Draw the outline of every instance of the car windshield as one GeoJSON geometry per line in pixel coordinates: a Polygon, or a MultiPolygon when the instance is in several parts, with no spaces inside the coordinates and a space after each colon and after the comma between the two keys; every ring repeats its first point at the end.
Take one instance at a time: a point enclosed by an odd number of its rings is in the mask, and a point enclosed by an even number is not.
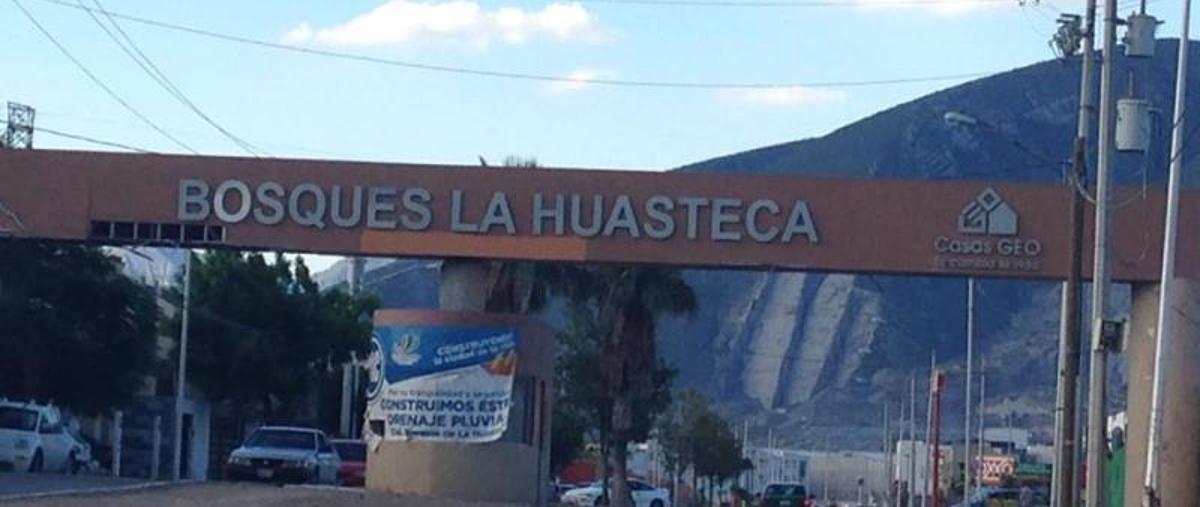
{"type": "Polygon", "coordinates": [[[364,443],[358,442],[334,442],[333,445],[340,459],[344,461],[365,462],[365,458],[366,448],[364,443]]]}
{"type": "Polygon", "coordinates": [[[316,449],[316,435],[310,432],[287,430],[260,430],[255,431],[246,441],[245,445],[249,447],[259,447],[293,449],[316,449]]]}
{"type": "Polygon", "coordinates": [[[0,408],[0,428],[27,431],[32,431],[36,428],[37,412],[32,410],[16,407],[6,406],[0,408]]]}
{"type": "Polygon", "coordinates": [[[769,497],[783,497],[804,496],[805,494],[804,486],[794,485],[769,485],[764,492],[764,496],[769,497]]]}

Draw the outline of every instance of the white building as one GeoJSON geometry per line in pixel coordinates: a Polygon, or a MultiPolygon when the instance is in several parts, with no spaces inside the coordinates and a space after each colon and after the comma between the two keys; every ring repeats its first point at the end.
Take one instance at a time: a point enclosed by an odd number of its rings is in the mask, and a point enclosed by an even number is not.
{"type": "MultiPolygon", "coordinates": [[[[929,445],[923,441],[914,441],[902,440],[897,442],[893,463],[893,481],[899,484],[907,484],[911,481],[914,485],[913,491],[919,496],[926,496],[930,494],[929,484],[930,480],[929,472],[930,450],[929,445]]],[[[953,446],[941,445],[939,449],[941,463],[951,463],[954,458],[953,446]]]]}
{"type": "Polygon", "coordinates": [[[789,483],[808,484],[808,465],[809,459],[806,453],[798,450],[762,447],[748,447],[743,450],[743,456],[753,464],[753,469],[743,475],[741,483],[744,488],[753,493],[761,492],[769,483],[789,483]]]}

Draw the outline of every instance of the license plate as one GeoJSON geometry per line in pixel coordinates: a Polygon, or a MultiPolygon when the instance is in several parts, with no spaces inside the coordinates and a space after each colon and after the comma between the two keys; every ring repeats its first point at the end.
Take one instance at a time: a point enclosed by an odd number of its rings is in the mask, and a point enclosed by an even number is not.
{"type": "Polygon", "coordinates": [[[256,471],[257,477],[267,479],[272,477],[274,470],[270,469],[263,468],[256,471]]]}
{"type": "Polygon", "coordinates": [[[783,500],[779,502],[779,506],[782,507],[786,507],[791,505],[793,503],[789,500],[783,500]]]}

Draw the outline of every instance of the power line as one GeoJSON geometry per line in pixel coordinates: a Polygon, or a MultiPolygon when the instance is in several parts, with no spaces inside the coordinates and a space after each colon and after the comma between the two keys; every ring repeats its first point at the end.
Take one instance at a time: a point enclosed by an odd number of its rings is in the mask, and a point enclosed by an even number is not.
{"type": "Polygon", "coordinates": [[[177,145],[194,154],[199,154],[193,149],[161,128],[126,101],[93,73],[49,32],[19,0],[12,0],[13,4],[17,6],[32,24],[65,56],[94,83],[102,89],[114,100],[124,107],[125,109],[177,145]]]}
{"type": "Polygon", "coordinates": [[[156,152],[130,145],[117,142],[103,140],[79,134],[75,134],[42,127],[35,127],[36,131],[51,135],[90,143],[103,146],[118,148],[145,154],[155,154],[156,152]]]}
{"type": "MultiPolygon", "coordinates": [[[[946,81],[975,78],[993,74],[993,71],[903,78],[782,83],[725,82],[667,81],[606,79],[590,79],[583,81],[566,77],[545,74],[499,71],[422,63],[285,44],[218,32],[130,15],[107,11],[113,17],[145,25],[221,40],[292,52],[374,64],[451,74],[545,82],[576,83],[583,82],[594,85],[652,88],[693,89],[767,89],[813,87],[844,88],[946,81]]],[[[46,2],[74,9],[91,11],[95,9],[70,3],[64,0],[41,0],[46,2]]]]}
{"type": "MultiPolygon", "coordinates": [[[[46,133],[51,136],[56,136],[77,141],[81,141],[98,145],[102,145],[102,147],[117,148],[124,150],[137,151],[137,153],[150,154],[156,153],[156,151],[135,147],[129,144],[120,143],[113,141],[106,141],[78,133],[65,132],[60,130],[48,129],[42,126],[35,126],[34,130],[38,132],[46,133]]],[[[0,125],[6,125],[7,121],[0,120],[0,125]]]]}
{"type": "MultiPolygon", "coordinates": [[[[96,7],[107,19],[120,35],[120,38],[90,10],[86,11],[89,16],[123,52],[137,64],[142,70],[171,95],[215,129],[243,150],[254,156],[258,156],[261,151],[244,140],[233,134],[215,121],[205,113],[170,80],[138,46],[101,4],[99,0],[92,0],[96,7]]],[[[81,0],[77,0],[79,6],[84,6],[81,0]]]]}

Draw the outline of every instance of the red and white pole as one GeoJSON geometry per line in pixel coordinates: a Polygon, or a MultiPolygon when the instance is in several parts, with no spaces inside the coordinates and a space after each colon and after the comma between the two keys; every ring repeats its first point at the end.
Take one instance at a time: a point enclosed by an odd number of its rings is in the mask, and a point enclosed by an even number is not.
{"type": "Polygon", "coordinates": [[[930,491],[932,499],[932,507],[941,507],[939,489],[940,447],[941,413],[941,401],[945,380],[944,372],[935,371],[931,383],[931,396],[933,408],[932,427],[932,437],[929,443],[930,455],[930,491]]]}

